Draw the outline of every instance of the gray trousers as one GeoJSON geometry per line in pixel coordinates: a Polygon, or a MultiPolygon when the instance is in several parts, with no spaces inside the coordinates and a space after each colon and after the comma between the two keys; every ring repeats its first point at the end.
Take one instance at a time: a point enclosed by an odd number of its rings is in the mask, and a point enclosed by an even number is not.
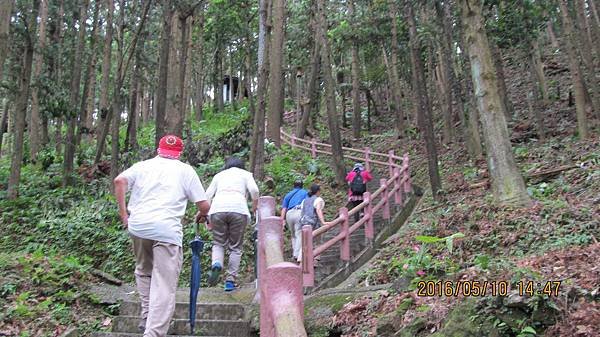
{"type": "Polygon", "coordinates": [[[226,281],[235,281],[238,275],[242,252],[244,231],[249,219],[247,215],[233,212],[221,212],[210,215],[210,222],[212,226],[213,239],[212,256],[212,264],[219,263],[223,266],[224,260],[225,246],[230,252],[226,276],[226,281]]]}

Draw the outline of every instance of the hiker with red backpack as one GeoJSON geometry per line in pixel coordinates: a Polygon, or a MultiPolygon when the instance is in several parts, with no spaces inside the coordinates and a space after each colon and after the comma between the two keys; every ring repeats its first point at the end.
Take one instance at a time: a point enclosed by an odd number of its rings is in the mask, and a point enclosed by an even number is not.
{"type": "MultiPolygon", "coordinates": [[[[346,179],[349,185],[348,198],[349,205],[351,209],[357,206],[363,202],[363,195],[367,190],[367,183],[373,179],[371,173],[364,168],[363,164],[359,163],[355,163],[353,169],[347,174],[346,179]]],[[[359,211],[354,215],[355,221],[359,220],[360,216],[359,211]]]]}

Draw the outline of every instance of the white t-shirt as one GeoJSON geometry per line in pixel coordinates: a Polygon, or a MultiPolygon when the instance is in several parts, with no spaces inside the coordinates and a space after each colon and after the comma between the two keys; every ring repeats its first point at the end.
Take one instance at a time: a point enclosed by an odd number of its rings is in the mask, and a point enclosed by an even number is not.
{"type": "Polygon", "coordinates": [[[251,173],[240,168],[232,167],[215,175],[206,192],[208,199],[212,201],[209,215],[222,212],[233,212],[250,216],[247,203],[247,192],[253,200],[257,199],[259,195],[258,187],[251,173]]]}
{"type": "Polygon", "coordinates": [[[188,201],[195,203],[207,199],[204,189],[197,174],[191,166],[180,161],[157,156],[155,158],[140,162],[135,164],[120,174],[120,177],[127,178],[128,188],[131,192],[128,208],[129,213],[128,228],[130,234],[140,238],[165,242],[182,246],[182,229],[181,220],[184,215],[188,201]]]}

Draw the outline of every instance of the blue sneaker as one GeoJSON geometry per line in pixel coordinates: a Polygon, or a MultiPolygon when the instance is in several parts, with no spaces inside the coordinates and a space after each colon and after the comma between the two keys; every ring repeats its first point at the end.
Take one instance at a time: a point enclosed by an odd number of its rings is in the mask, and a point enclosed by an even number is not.
{"type": "Polygon", "coordinates": [[[232,281],[226,281],[224,286],[224,290],[227,292],[228,292],[232,291],[236,289],[236,286],[234,282],[232,281]]]}
{"type": "Polygon", "coordinates": [[[209,273],[208,282],[209,286],[214,286],[217,284],[222,267],[220,263],[217,262],[212,265],[210,275],[209,273]]]}

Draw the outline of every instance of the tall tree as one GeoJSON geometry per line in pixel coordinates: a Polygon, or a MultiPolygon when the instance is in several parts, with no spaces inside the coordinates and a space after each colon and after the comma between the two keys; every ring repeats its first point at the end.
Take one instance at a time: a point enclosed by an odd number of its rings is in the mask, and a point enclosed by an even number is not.
{"type": "Polygon", "coordinates": [[[399,50],[398,41],[397,16],[397,11],[396,0],[388,0],[389,8],[389,19],[390,17],[392,27],[391,32],[391,49],[390,54],[391,58],[389,66],[392,91],[391,93],[393,104],[393,113],[395,120],[396,132],[398,138],[402,138],[405,132],[404,119],[404,115],[402,109],[402,96],[399,82],[398,61],[398,56],[399,50]]]}
{"type": "Polygon", "coordinates": [[[112,114],[109,103],[109,88],[112,53],[113,31],[113,22],[114,0],[106,0],[106,24],[103,49],[102,78],[100,86],[99,117],[96,128],[97,140],[97,148],[95,158],[95,164],[99,163],[104,151],[105,142],[108,132],[108,128],[106,124],[109,124],[112,114]]]}
{"type": "Polygon", "coordinates": [[[272,36],[270,56],[270,64],[269,81],[270,85],[269,104],[267,124],[267,138],[273,142],[279,148],[281,144],[280,130],[284,107],[284,75],[283,70],[284,52],[285,14],[286,0],[273,0],[272,5],[272,36]]]}
{"type": "Polygon", "coordinates": [[[495,78],[495,69],[489,41],[485,30],[482,12],[481,1],[477,0],[460,0],[461,14],[465,31],[465,39],[471,66],[471,73],[485,140],[487,161],[492,183],[492,189],[496,200],[502,203],[508,203],[520,205],[528,205],[530,200],[525,187],[524,181],[514,159],[509,137],[507,126],[497,82],[495,78]]]}
{"type": "Polygon", "coordinates": [[[31,9],[21,14],[25,23],[23,55],[19,80],[19,91],[17,99],[14,120],[14,136],[10,174],[8,179],[7,196],[8,199],[14,199],[18,196],[18,192],[23,158],[24,138],[25,125],[30,87],[34,49],[34,37],[37,27],[37,20],[39,5],[39,0],[34,0],[31,9]]]}
{"type": "Polygon", "coordinates": [[[155,136],[155,145],[158,146],[160,139],[165,133],[165,125],[167,91],[169,63],[168,63],[170,51],[172,20],[174,13],[174,0],[166,0],[162,2],[163,12],[163,19],[159,57],[158,80],[156,91],[155,108],[155,127],[156,131],[155,136]]]}
{"type": "Polygon", "coordinates": [[[29,127],[30,155],[32,161],[35,161],[40,145],[40,107],[39,96],[41,81],[42,68],[44,59],[43,54],[46,43],[46,25],[48,17],[48,4],[47,0],[40,0],[40,21],[38,31],[38,38],[37,47],[34,53],[33,79],[35,86],[31,92],[31,113],[29,127]]]}
{"type": "Polygon", "coordinates": [[[74,157],[76,149],[76,143],[75,131],[79,114],[76,108],[79,101],[80,87],[82,67],[81,61],[83,50],[85,47],[85,41],[87,14],[89,0],[86,0],[80,7],[78,20],[73,19],[73,32],[77,31],[78,35],[75,52],[73,60],[73,64],[71,76],[71,83],[69,100],[69,104],[72,110],[68,117],[67,137],[65,143],[63,169],[63,185],[70,185],[72,182],[72,177],[74,161],[74,157]]]}
{"type": "MultiPolygon", "coordinates": [[[[435,6],[438,22],[442,32],[439,44],[439,51],[438,56],[443,94],[441,100],[441,106],[443,113],[444,126],[443,131],[445,141],[450,143],[455,137],[453,122],[453,98],[454,96],[452,82],[453,84],[452,61],[452,45],[451,24],[449,16],[449,5],[448,1],[440,2],[436,0],[435,6]]],[[[464,128],[463,122],[460,128],[464,128]]]]}
{"type": "Polygon", "coordinates": [[[427,89],[427,83],[425,77],[424,70],[421,58],[421,50],[417,32],[415,16],[412,3],[408,0],[406,3],[406,17],[409,30],[409,34],[411,54],[411,60],[413,84],[413,89],[417,97],[416,108],[418,112],[421,129],[424,133],[428,162],[428,169],[432,194],[435,200],[439,200],[439,192],[441,189],[441,180],[439,174],[437,152],[433,130],[433,117],[427,89]]]}
{"type": "MultiPolygon", "coordinates": [[[[361,137],[361,125],[362,120],[360,102],[360,70],[359,61],[358,42],[355,34],[351,40],[351,59],[352,57],[351,65],[352,87],[352,103],[353,117],[352,124],[353,138],[358,139],[361,137]]],[[[352,23],[353,30],[356,31],[357,29],[356,25],[357,17],[354,4],[355,0],[348,0],[348,14],[352,23]]]]}
{"type": "Polygon", "coordinates": [[[0,3],[0,81],[2,81],[4,64],[8,49],[10,34],[9,36],[10,19],[14,3],[14,0],[2,0],[0,3]]]}
{"type": "Polygon", "coordinates": [[[100,2],[96,2],[95,4],[92,22],[92,29],[90,33],[89,44],[90,53],[89,53],[86,65],[82,95],[79,112],[80,117],[78,121],[77,128],[78,129],[75,140],[75,147],[79,146],[83,135],[89,135],[91,128],[91,119],[92,111],[89,107],[90,96],[93,96],[94,92],[92,88],[96,73],[95,65],[96,63],[96,52],[97,32],[99,21],[100,2]]]}
{"type": "Polygon", "coordinates": [[[337,112],[336,109],[335,84],[332,74],[331,53],[327,33],[327,19],[325,14],[326,8],[325,0],[317,0],[317,21],[318,25],[317,34],[317,38],[321,45],[321,56],[323,80],[325,89],[325,93],[327,116],[329,132],[329,136],[332,152],[332,168],[336,176],[336,179],[339,184],[344,184],[345,178],[345,173],[343,153],[337,112]]]}
{"type": "Polygon", "coordinates": [[[258,55],[257,59],[258,65],[257,109],[254,115],[252,140],[251,144],[250,169],[254,174],[255,178],[261,180],[264,176],[264,144],[265,128],[266,102],[268,79],[268,73],[269,63],[268,58],[270,46],[270,25],[268,24],[269,18],[268,12],[269,6],[269,0],[259,0],[259,23],[258,46],[258,55]]]}
{"type": "MultiPolygon", "coordinates": [[[[302,109],[302,115],[298,122],[296,133],[298,137],[302,138],[306,135],[311,115],[311,113],[316,112],[319,98],[320,68],[320,57],[321,49],[319,41],[314,40],[312,54],[310,61],[310,73],[305,93],[304,92],[305,97],[302,109]]],[[[313,37],[315,35],[318,28],[316,23],[314,10],[311,10],[311,23],[310,28],[313,37]]]]}
{"type": "Polygon", "coordinates": [[[573,43],[575,35],[572,21],[568,9],[566,0],[558,0],[564,30],[566,37],[563,41],[565,45],[569,63],[569,69],[571,76],[575,93],[575,98],[576,112],[579,135],[582,138],[588,138],[588,126],[585,97],[588,95],[584,82],[578,58],[576,49],[573,43]]]}
{"type": "Polygon", "coordinates": [[[204,80],[205,76],[204,71],[204,58],[205,42],[204,37],[205,15],[203,7],[200,11],[196,22],[198,26],[197,30],[198,32],[195,42],[193,54],[197,56],[193,65],[194,67],[194,74],[195,94],[193,98],[195,118],[196,122],[202,120],[204,101],[204,80]]]}

